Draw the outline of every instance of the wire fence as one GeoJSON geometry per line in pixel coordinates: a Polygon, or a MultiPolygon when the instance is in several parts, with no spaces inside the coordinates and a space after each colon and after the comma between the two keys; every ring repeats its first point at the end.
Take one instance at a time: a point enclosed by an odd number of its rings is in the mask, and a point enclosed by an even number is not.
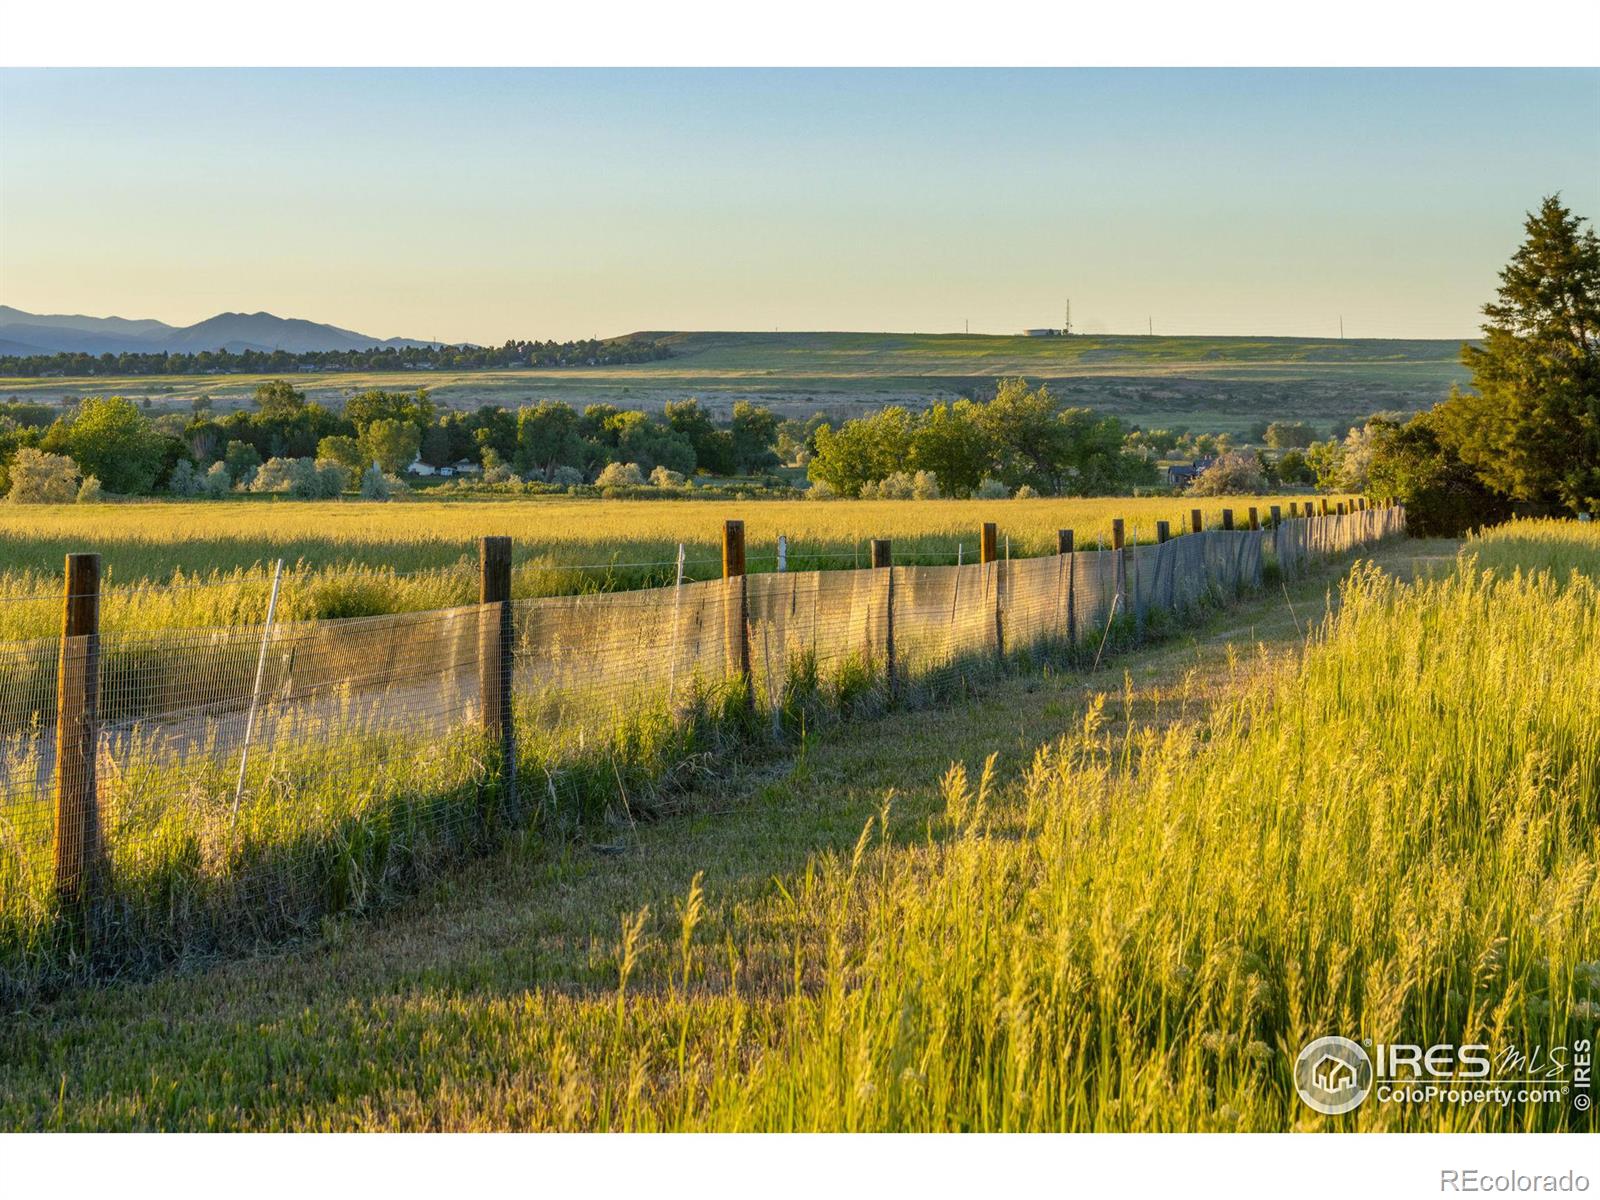
{"type": "Polygon", "coordinates": [[[97,971],[128,969],[308,927],[326,913],[378,904],[526,826],[566,828],[626,822],[658,806],[733,747],[864,705],[929,703],[1022,663],[1089,655],[1259,586],[1268,567],[1292,577],[1318,559],[1353,551],[1405,530],[1404,509],[1383,507],[1271,523],[1267,529],[1211,530],[1149,544],[975,563],[762,573],[632,591],[511,600],[509,544],[499,591],[485,603],[377,617],[141,631],[76,627],[71,596],[64,637],[0,643],[0,996],[97,971]]]}

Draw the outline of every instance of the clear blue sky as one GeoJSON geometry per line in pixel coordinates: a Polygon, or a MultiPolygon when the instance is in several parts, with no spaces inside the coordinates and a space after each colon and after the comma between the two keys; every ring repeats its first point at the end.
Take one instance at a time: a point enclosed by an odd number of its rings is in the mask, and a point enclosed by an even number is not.
{"type": "Polygon", "coordinates": [[[1066,299],[1084,331],[1206,333],[1334,334],[1341,314],[1348,336],[1468,336],[1519,233],[1523,212],[1557,189],[1583,216],[1600,217],[1600,71],[1225,71],[1067,69],[1040,71],[547,71],[0,71],[0,301],[23,309],[193,321],[223,310],[273,310],[374,333],[491,342],[512,336],[571,337],[651,329],[844,329],[1000,332],[1058,322],[1066,299]]]}

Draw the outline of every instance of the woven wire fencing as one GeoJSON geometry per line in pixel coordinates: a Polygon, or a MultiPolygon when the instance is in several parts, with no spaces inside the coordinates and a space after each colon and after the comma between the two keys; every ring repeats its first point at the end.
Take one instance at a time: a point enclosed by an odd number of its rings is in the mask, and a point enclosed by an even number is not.
{"type": "Polygon", "coordinates": [[[1154,625],[1259,587],[1268,562],[1290,577],[1317,559],[1356,550],[1404,530],[1403,508],[1287,520],[1265,530],[1209,531],[1151,544],[978,564],[756,574],[638,591],[548,597],[356,619],[105,633],[0,644],[0,996],[95,970],[125,970],[313,926],[321,916],[407,894],[432,875],[525,827],[627,819],[649,809],[735,746],[859,704],[930,702],[1030,660],[1089,655],[1154,625]]]}

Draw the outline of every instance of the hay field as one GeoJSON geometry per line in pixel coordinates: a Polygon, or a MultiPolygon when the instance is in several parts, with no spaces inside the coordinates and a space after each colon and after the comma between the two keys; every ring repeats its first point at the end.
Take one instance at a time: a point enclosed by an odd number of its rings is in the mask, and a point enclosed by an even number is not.
{"type": "Polygon", "coordinates": [[[996,522],[1003,551],[1020,558],[1055,552],[1057,529],[1073,528],[1080,549],[1110,542],[1112,519],[1124,518],[1130,539],[1153,540],[1157,519],[1181,528],[1193,506],[1202,508],[1209,528],[1229,506],[1241,522],[1253,503],[1264,519],[1271,505],[1306,497],[1189,500],[1166,498],[1046,499],[990,501],[651,501],[568,499],[355,501],[303,502],[264,500],[205,502],[152,501],[89,506],[0,506],[0,641],[55,633],[63,557],[71,552],[101,553],[108,592],[102,618],[107,629],[253,623],[264,613],[273,559],[286,559],[286,583],[279,610],[284,620],[356,616],[447,607],[476,600],[476,538],[497,535],[513,537],[517,597],[664,585],[673,582],[678,544],[685,545],[686,579],[708,579],[719,574],[721,528],[729,517],[745,520],[749,570],[775,570],[777,537],[787,536],[789,570],[849,568],[869,563],[869,540],[887,536],[899,563],[951,563],[976,559],[979,523],[996,522]]]}

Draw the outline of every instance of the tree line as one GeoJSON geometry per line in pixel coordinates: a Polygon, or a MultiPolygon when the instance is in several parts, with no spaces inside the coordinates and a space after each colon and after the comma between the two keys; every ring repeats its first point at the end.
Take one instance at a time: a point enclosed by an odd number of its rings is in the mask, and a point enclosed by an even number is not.
{"type": "Polygon", "coordinates": [[[418,463],[437,468],[469,464],[498,482],[522,479],[563,486],[596,482],[613,463],[630,469],[617,477],[624,483],[654,475],[679,482],[696,473],[715,476],[756,475],[778,465],[779,419],[768,409],[740,400],[722,422],[693,398],[668,404],[660,415],[624,410],[609,404],[591,404],[581,411],[555,400],[511,410],[486,404],[471,412],[439,411],[424,389],[411,392],[372,390],[350,398],[339,411],[318,404],[283,379],[259,385],[252,409],[216,416],[205,398],[196,400],[192,414],[168,413],[154,417],[124,397],[89,397],[63,415],[42,404],[0,403],[0,493],[10,493],[19,455],[31,486],[53,471],[58,478],[48,497],[61,500],[68,476],[93,485],[92,491],[136,496],[165,490],[187,495],[214,494],[241,488],[337,493],[369,471],[391,480],[418,463]]]}
{"type": "Polygon", "coordinates": [[[655,361],[671,357],[671,349],[659,341],[629,338],[558,341],[509,340],[497,348],[462,345],[395,347],[293,353],[281,350],[209,350],[192,353],[173,352],[63,353],[22,356],[0,356],[0,375],[25,377],[132,376],[217,374],[284,374],[304,369],[324,371],[372,371],[418,369],[469,369],[535,367],[584,367],[618,365],[655,361]]]}
{"type": "Polygon", "coordinates": [[[965,399],[936,404],[918,414],[896,405],[844,423],[837,429],[821,424],[811,434],[808,474],[814,486],[837,496],[854,498],[879,491],[884,483],[908,474],[930,476],[940,495],[959,499],[981,494],[1102,495],[1158,482],[1152,458],[1126,443],[1130,430],[1116,418],[1065,405],[1043,385],[1032,388],[1022,379],[1005,379],[989,402],[965,399]]]}

